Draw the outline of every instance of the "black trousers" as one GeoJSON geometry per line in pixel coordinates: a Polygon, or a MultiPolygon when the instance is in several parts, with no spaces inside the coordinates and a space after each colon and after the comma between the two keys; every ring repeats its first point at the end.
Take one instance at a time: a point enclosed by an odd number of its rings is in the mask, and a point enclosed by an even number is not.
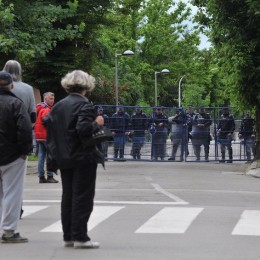
{"type": "Polygon", "coordinates": [[[63,237],[64,241],[78,241],[85,242],[89,240],[88,234],[87,224],[93,209],[95,190],[97,163],[91,163],[86,165],[75,168],[69,169],[60,169],[61,173],[62,189],[61,216],[63,232],[63,237]]]}

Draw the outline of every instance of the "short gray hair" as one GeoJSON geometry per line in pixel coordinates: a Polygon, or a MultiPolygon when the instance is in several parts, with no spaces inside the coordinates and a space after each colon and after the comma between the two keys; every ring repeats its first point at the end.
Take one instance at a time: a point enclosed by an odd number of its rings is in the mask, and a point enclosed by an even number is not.
{"type": "Polygon", "coordinates": [[[62,77],[61,84],[65,91],[69,93],[74,92],[78,93],[83,91],[84,90],[88,91],[86,92],[91,92],[95,87],[95,81],[94,77],[85,72],[81,70],[74,70],[74,71],[67,73],[63,79],[62,77]]]}
{"type": "Polygon", "coordinates": [[[44,99],[49,96],[54,96],[55,98],[55,94],[52,92],[45,92],[43,95],[43,97],[44,99]]]}
{"type": "Polygon", "coordinates": [[[3,69],[5,71],[11,74],[11,75],[13,79],[13,81],[22,81],[22,70],[21,66],[19,62],[15,60],[8,60],[5,65],[3,69]]]}

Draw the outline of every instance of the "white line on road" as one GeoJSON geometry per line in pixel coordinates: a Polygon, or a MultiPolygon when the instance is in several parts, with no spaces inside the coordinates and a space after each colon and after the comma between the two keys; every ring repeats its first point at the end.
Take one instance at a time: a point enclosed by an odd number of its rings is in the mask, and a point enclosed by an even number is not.
{"type": "MultiPolygon", "coordinates": [[[[231,194],[229,193],[242,194],[256,195],[258,196],[260,195],[260,191],[239,190],[216,190],[198,189],[190,189],[172,188],[167,189],[173,192],[185,192],[212,193],[223,193],[231,194]]],[[[142,189],[132,188],[126,189],[128,188],[124,188],[122,189],[116,189],[116,191],[125,193],[127,191],[133,192],[138,191],[150,191],[153,189],[142,189]]],[[[46,189],[25,189],[24,191],[26,192],[28,191],[32,192],[33,191],[38,192],[42,192],[46,193],[46,189]]],[[[96,191],[111,191],[111,189],[106,189],[102,188],[102,189],[97,188],[96,191]]],[[[47,189],[49,191],[61,191],[61,189],[47,189]]]]}
{"type": "Polygon", "coordinates": [[[28,205],[24,206],[23,204],[23,209],[24,211],[22,217],[26,217],[35,213],[41,210],[48,208],[50,206],[26,206],[28,205]]]}
{"type": "MultiPolygon", "coordinates": [[[[98,207],[94,207],[94,208],[89,221],[88,224],[88,231],[92,230],[92,229],[111,216],[120,210],[124,208],[125,207],[115,206],[96,206],[98,207]]],[[[62,230],[61,221],[59,220],[53,224],[41,230],[40,232],[62,232],[62,230]]]]}
{"type": "Polygon", "coordinates": [[[154,183],[150,184],[158,191],[170,198],[174,200],[179,203],[182,203],[189,204],[189,203],[185,201],[171,193],[163,189],[159,184],[154,183]]]}
{"type": "MultiPolygon", "coordinates": [[[[169,202],[161,201],[94,201],[95,204],[113,204],[132,205],[186,205],[190,203],[183,201],[178,201],[174,202],[170,201],[169,202]]],[[[23,200],[23,203],[59,203],[62,201],[58,200],[23,200]]]]}
{"type": "Polygon", "coordinates": [[[152,217],[143,225],[138,229],[134,232],[137,233],[184,233],[188,228],[196,217],[202,212],[203,208],[182,208],[174,207],[176,208],[169,207],[165,207],[160,211],[152,217]]]}
{"type": "Polygon", "coordinates": [[[239,220],[232,233],[234,235],[243,235],[260,236],[260,211],[258,210],[245,210],[242,214],[239,220]]]}

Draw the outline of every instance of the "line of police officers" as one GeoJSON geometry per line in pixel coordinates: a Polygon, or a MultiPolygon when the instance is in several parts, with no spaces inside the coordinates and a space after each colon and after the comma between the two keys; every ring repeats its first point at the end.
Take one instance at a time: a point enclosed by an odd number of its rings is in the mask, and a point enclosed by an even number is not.
{"type": "MultiPolygon", "coordinates": [[[[183,161],[184,157],[189,155],[188,144],[190,139],[197,162],[201,160],[201,148],[204,147],[204,156],[203,160],[209,162],[209,146],[212,139],[210,132],[210,128],[212,121],[210,114],[206,112],[204,107],[198,107],[198,113],[194,113],[192,107],[188,107],[187,112],[182,108],[178,108],[174,116],[167,117],[164,113],[165,108],[161,107],[154,108],[152,115],[148,116],[143,112],[140,106],[135,107],[135,111],[132,116],[127,113],[122,105],[119,105],[115,113],[110,117],[103,113],[103,106],[97,106],[98,114],[104,116],[105,125],[112,131],[114,138],[114,159],[124,160],[124,153],[126,141],[129,136],[132,140],[132,145],[131,154],[134,159],[141,159],[141,150],[145,142],[145,136],[150,133],[152,142],[151,151],[151,159],[155,161],[159,159],[164,160],[166,156],[166,143],[169,133],[172,143],[172,152],[171,156],[168,160],[175,161],[178,148],[180,147],[180,160],[183,161]]],[[[216,129],[217,140],[220,146],[221,156],[220,162],[226,162],[230,163],[233,161],[232,140],[234,140],[235,122],[233,115],[231,115],[228,107],[223,107],[216,129]],[[226,149],[228,153],[228,158],[226,161],[226,149]]],[[[242,120],[239,132],[239,138],[242,139],[245,146],[247,160],[251,160],[252,151],[254,155],[254,130],[255,122],[247,112],[245,116],[242,120]]],[[[102,149],[107,159],[108,142],[102,143],[102,149]]]]}

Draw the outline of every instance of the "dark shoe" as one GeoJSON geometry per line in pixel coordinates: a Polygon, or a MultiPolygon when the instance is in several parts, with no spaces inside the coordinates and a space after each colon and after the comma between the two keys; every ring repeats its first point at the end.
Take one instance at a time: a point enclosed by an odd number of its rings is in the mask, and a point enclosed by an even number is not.
{"type": "Polygon", "coordinates": [[[39,183],[47,183],[47,181],[45,177],[46,176],[40,176],[39,179],[39,183]]]}
{"type": "Polygon", "coordinates": [[[227,163],[233,163],[233,161],[231,160],[227,160],[227,163]]]}
{"type": "Polygon", "coordinates": [[[4,234],[2,235],[1,242],[4,243],[24,243],[28,242],[28,239],[23,237],[21,237],[19,233],[15,233],[11,236],[7,236],[4,234]]]}
{"type": "Polygon", "coordinates": [[[219,163],[225,163],[225,160],[219,160],[219,163]]]}
{"type": "Polygon", "coordinates": [[[59,181],[55,179],[51,176],[52,177],[48,176],[47,179],[47,183],[58,183],[59,181]]]}
{"type": "Polygon", "coordinates": [[[168,159],[168,160],[175,161],[175,158],[171,157],[169,158],[168,159]]]}

